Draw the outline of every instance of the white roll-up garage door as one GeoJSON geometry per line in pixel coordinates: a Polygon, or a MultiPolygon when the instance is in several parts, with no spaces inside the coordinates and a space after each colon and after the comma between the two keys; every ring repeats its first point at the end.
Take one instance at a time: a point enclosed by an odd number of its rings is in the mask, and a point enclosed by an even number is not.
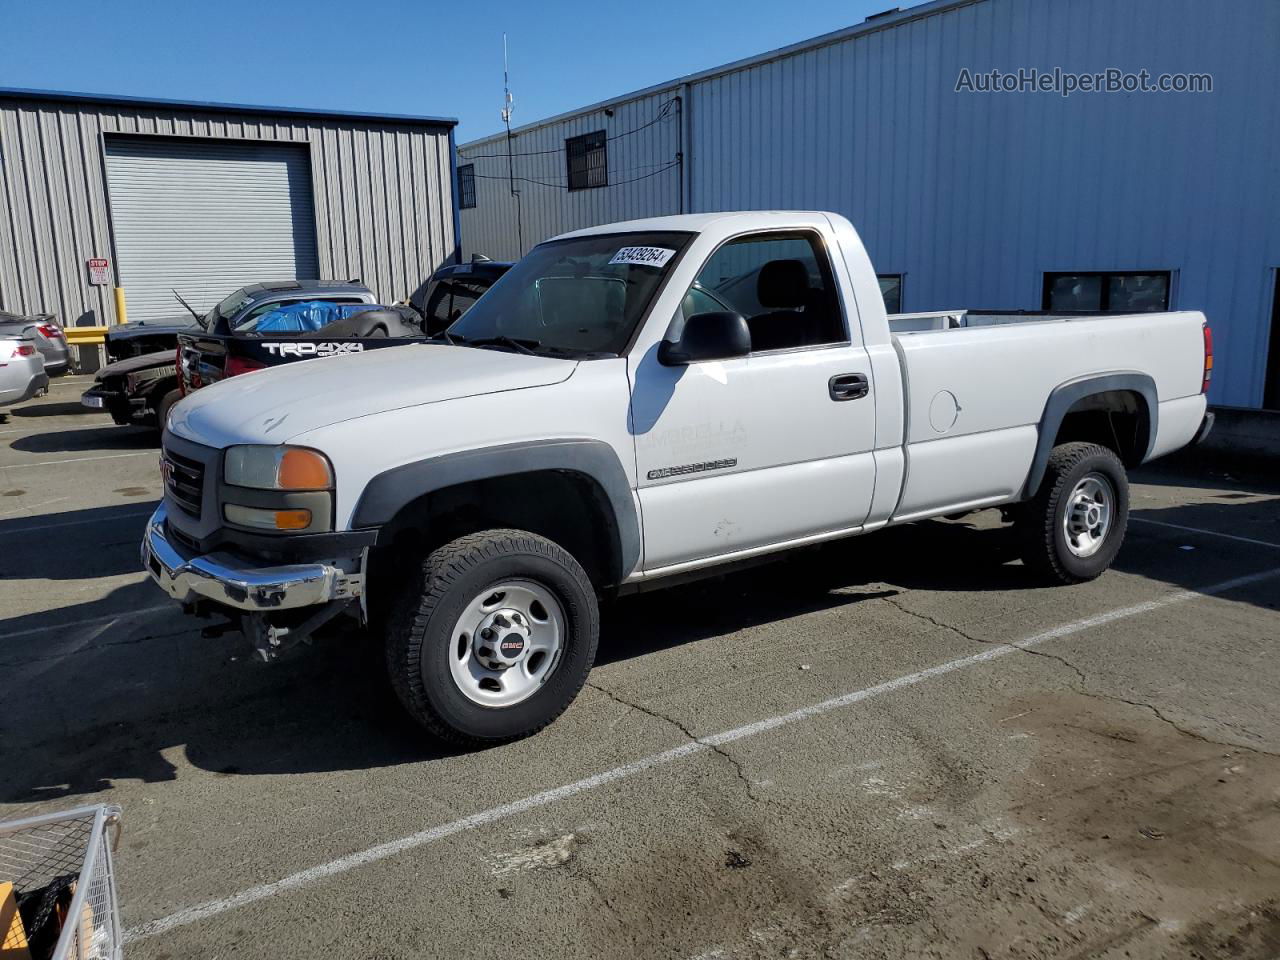
{"type": "Polygon", "coordinates": [[[119,283],[125,290],[130,321],[186,315],[171,291],[176,290],[202,313],[239,287],[253,282],[316,277],[318,273],[309,157],[307,145],[228,141],[191,141],[157,137],[141,138],[107,137],[106,166],[119,283]]]}

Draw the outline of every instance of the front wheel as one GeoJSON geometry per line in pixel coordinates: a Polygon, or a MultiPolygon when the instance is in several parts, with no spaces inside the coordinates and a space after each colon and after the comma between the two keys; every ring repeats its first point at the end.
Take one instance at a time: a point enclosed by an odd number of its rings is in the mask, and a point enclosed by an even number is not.
{"type": "Polygon", "coordinates": [[[1121,546],[1127,526],[1129,497],[1126,470],[1114,452],[1097,444],[1074,442],[1054,447],[1040,488],[1035,497],[1018,508],[1016,523],[1021,533],[1023,562],[1039,576],[1050,581],[1065,584],[1081,583],[1099,577],[1112,563],[1121,546]]]}
{"type": "Polygon", "coordinates": [[[462,537],[431,552],[395,604],[386,629],[386,657],[391,681],[399,699],[422,726],[441,739],[466,746],[510,741],[536,732],[557,718],[580,692],[594,661],[598,640],[598,610],[594,590],[582,566],[555,542],[520,530],[491,530],[462,537]]]}

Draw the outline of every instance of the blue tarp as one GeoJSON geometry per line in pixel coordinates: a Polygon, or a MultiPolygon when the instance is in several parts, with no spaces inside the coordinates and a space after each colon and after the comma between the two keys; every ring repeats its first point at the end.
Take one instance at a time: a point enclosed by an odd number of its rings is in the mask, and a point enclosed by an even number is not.
{"type": "Polygon", "coordinates": [[[342,304],[316,300],[300,302],[272,310],[260,316],[250,329],[242,331],[260,334],[276,334],[299,333],[314,331],[359,312],[377,308],[375,304],[342,304]]]}

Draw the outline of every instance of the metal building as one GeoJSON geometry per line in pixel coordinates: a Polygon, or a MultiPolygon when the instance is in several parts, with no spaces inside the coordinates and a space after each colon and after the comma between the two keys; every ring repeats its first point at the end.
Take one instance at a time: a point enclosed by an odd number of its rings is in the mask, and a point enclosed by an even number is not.
{"type": "Polygon", "coordinates": [[[244,283],[297,277],[360,278],[385,302],[415,294],[437,267],[455,258],[457,229],[452,168],[454,119],[340,113],[0,89],[0,309],[21,313],[51,312],[68,326],[100,326],[117,322],[113,286],[123,288],[130,321],[182,314],[171,290],[176,289],[198,310],[206,309],[244,283]]]}
{"type": "Polygon", "coordinates": [[[1217,354],[1211,399],[1219,405],[1280,408],[1280,165],[1280,3],[1268,0],[941,0],[871,18],[859,25],[512,130],[509,174],[505,134],[458,147],[463,252],[510,258],[557,232],[612,220],[680,212],[774,208],[831,209],[851,217],[880,272],[890,310],[919,311],[964,307],[1012,309],[1204,309],[1215,329],[1217,354]],[[1212,92],[985,92],[959,87],[963,76],[1053,69],[1081,74],[1100,72],[1209,75],[1212,92]]]}

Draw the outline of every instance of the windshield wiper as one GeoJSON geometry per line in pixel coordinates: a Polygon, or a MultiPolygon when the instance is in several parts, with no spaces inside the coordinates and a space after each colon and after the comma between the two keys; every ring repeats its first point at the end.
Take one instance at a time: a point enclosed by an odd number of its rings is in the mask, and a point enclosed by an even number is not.
{"type": "Polygon", "coordinates": [[[442,341],[450,345],[461,345],[469,342],[463,335],[451,334],[446,330],[442,330],[426,338],[427,341],[442,341]]]}
{"type": "Polygon", "coordinates": [[[203,317],[194,310],[190,305],[176,290],[171,288],[174,295],[176,297],[183,307],[187,309],[199,324],[203,325],[203,317]]]}
{"type": "Polygon", "coordinates": [[[533,339],[518,339],[503,335],[465,340],[467,344],[477,346],[505,346],[526,354],[535,355],[535,350],[541,345],[540,341],[533,339]]]}

